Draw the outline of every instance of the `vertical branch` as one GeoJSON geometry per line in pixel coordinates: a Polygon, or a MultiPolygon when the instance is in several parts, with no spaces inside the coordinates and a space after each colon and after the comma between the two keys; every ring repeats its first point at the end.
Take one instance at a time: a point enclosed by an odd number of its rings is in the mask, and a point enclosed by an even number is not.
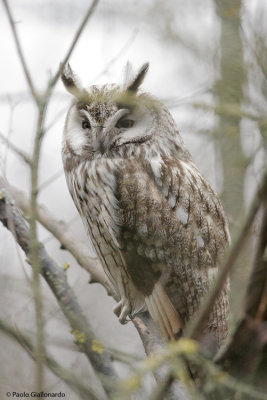
{"type": "MultiPolygon", "coordinates": [[[[46,252],[43,245],[39,242],[40,268],[40,273],[46,281],[56,298],[60,307],[71,327],[77,344],[80,350],[85,353],[97,373],[109,378],[115,378],[116,374],[111,364],[110,356],[102,345],[97,345],[98,341],[80,306],[74,293],[68,284],[66,275],[63,269],[59,268],[46,252]]],[[[4,226],[10,230],[19,245],[28,257],[30,256],[30,248],[31,244],[30,235],[31,233],[28,226],[22,216],[21,213],[10,199],[6,191],[6,185],[0,176],[0,220],[4,226]]],[[[108,394],[111,389],[109,383],[103,382],[104,389],[108,394]]],[[[36,350],[33,356],[36,361],[36,350]]],[[[47,358],[45,353],[43,362],[47,358]]]]}
{"type": "MultiPolygon", "coordinates": [[[[245,73],[243,59],[243,51],[240,33],[240,27],[241,23],[240,18],[241,4],[242,0],[215,0],[218,15],[221,20],[221,78],[216,82],[215,91],[220,106],[229,105],[241,106],[243,99],[243,87],[245,80],[245,73]]],[[[243,208],[243,196],[245,165],[245,159],[242,150],[240,136],[240,117],[236,116],[225,116],[221,115],[219,119],[217,140],[222,159],[224,180],[223,188],[221,196],[226,212],[229,213],[234,220],[238,217],[243,208]]]]}
{"type": "MultiPolygon", "coordinates": [[[[220,68],[221,76],[214,87],[219,107],[227,107],[230,109],[240,109],[244,101],[243,87],[246,83],[247,77],[246,67],[244,62],[242,41],[241,34],[241,24],[242,0],[214,0],[221,26],[221,30],[220,49],[221,53],[220,68]]],[[[237,114],[235,115],[220,115],[218,121],[216,143],[217,149],[221,159],[223,178],[223,186],[220,196],[230,223],[230,232],[234,228],[241,215],[245,215],[244,192],[245,175],[247,164],[247,160],[243,152],[241,141],[240,123],[243,116],[237,114]]],[[[247,243],[247,246],[242,248],[242,254],[237,263],[231,279],[230,305],[231,309],[230,326],[240,312],[245,294],[245,290],[249,277],[249,269],[251,265],[251,243],[247,243]]]]}
{"type": "Polygon", "coordinates": [[[37,103],[37,96],[36,91],[29,72],[24,55],[22,51],[22,50],[14,21],[11,11],[9,7],[8,0],[3,0],[4,6],[6,10],[13,35],[17,50],[24,73],[25,76],[30,90],[33,98],[37,103]]]}
{"type": "Polygon", "coordinates": [[[81,24],[76,33],[68,51],[64,59],[55,75],[51,80],[47,89],[47,97],[49,97],[55,85],[56,84],[65,65],[68,61],[80,37],[80,36],[84,29],[89,19],[93,13],[99,1],[100,0],[94,0],[90,7],[89,8],[81,24]]]}
{"type": "Polygon", "coordinates": [[[47,106],[50,100],[53,89],[59,78],[61,70],[68,60],[72,53],[85,26],[93,12],[99,0],[94,0],[84,17],[64,59],[63,63],[49,83],[44,95],[37,95],[23,54],[13,18],[8,4],[8,0],[3,0],[8,16],[13,35],[19,56],[29,88],[38,108],[38,116],[34,146],[31,164],[31,201],[30,224],[30,254],[33,271],[33,289],[35,308],[37,331],[37,338],[35,359],[37,363],[36,376],[36,389],[39,393],[43,388],[45,351],[43,309],[40,282],[41,259],[37,233],[37,209],[38,183],[39,163],[42,141],[44,134],[44,124],[47,106]]]}
{"type": "Polygon", "coordinates": [[[36,375],[37,373],[36,382],[37,390],[41,391],[43,388],[44,368],[45,350],[44,324],[43,311],[43,307],[40,280],[40,271],[41,267],[40,262],[40,251],[37,232],[37,210],[38,182],[39,162],[41,146],[41,139],[43,135],[43,123],[45,115],[46,104],[38,103],[39,111],[34,147],[31,165],[31,197],[30,220],[30,249],[31,261],[33,268],[33,275],[32,284],[35,303],[35,310],[37,330],[36,358],[37,366],[36,375]]]}

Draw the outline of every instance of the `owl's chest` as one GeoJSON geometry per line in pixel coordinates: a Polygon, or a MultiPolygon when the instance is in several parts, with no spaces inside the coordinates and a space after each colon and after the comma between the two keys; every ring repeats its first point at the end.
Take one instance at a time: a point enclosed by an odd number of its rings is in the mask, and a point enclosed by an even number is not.
{"type": "Polygon", "coordinates": [[[117,242],[119,238],[120,212],[116,195],[116,165],[109,160],[95,162],[86,162],[82,164],[70,175],[67,178],[69,189],[76,206],[83,220],[84,224],[93,240],[97,242],[101,238],[110,241],[111,236],[113,241],[117,242]]]}

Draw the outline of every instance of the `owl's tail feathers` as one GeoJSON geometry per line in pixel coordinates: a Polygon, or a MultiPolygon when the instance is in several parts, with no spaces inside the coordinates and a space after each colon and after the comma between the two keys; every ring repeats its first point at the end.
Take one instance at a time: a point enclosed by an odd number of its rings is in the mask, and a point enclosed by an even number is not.
{"type": "Polygon", "coordinates": [[[181,332],[181,323],[178,315],[165,291],[162,286],[158,281],[154,287],[153,291],[149,296],[145,297],[145,301],[149,312],[151,316],[155,323],[159,326],[161,333],[165,340],[174,340],[178,337],[181,332]]]}

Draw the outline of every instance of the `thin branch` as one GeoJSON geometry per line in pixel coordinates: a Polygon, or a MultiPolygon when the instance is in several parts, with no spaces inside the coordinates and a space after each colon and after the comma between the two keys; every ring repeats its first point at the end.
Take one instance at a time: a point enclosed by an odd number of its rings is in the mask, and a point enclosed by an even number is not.
{"type": "Polygon", "coordinates": [[[94,0],[83,20],[73,40],[65,58],[54,77],[50,81],[44,95],[37,98],[35,98],[38,108],[38,116],[32,156],[31,173],[31,196],[30,219],[30,251],[33,270],[33,279],[32,285],[34,298],[37,332],[36,356],[37,360],[36,376],[37,390],[41,391],[42,389],[44,373],[43,370],[43,359],[45,352],[44,317],[43,319],[43,306],[40,283],[41,255],[40,244],[38,243],[37,230],[37,225],[36,221],[37,217],[37,203],[38,189],[39,165],[42,141],[45,133],[44,126],[47,108],[55,85],[60,75],[61,70],[68,60],[73,51],[82,32],[98,1],[99,0],[94,0]]]}
{"type": "MultiPolygon", "coordinates": [[[[138,29],[134,29],[133,33],[116,55],[107,63],[103,69],[92,81],[93,82],[94,82],[98,79],[105,73],[109,70],[109,69],[121,56],[129,47],[131,43],[135,38],[138,32],[138,29]]],[[[65,114],[69,107],[70,106],[64,106],[57,114],[53,119],[45,128],[45,132],[49,131],[58,120],[65,114]]],[[[61,65],[61,67],[60,71],[62,71],[63,65],[61,65]]]]}
{"type": "MultiPolygon", "coordinates": [[[[46,252],[45,247],[38,243],[40,254],[41,268],[40,272],[47,282],[58,301],[60,307],[72,328],[76,341],[80,348],[86,355],[92,364],[96,372],[109,377],[115,377],[116,375],[111,365],[110,358],[106,351],[100,352],[94,351],[94,342],[97,340],[89,324],[86,319],[74,294],[68,283],[63,269],[59,268],[46,252]]],[[[0,181],[0,220],[8,229],[7,218],[7,207],[9,207],[9,213],[12,217],[13,223],[15,230],[17,242],[28,256],[30,256],[29,250],[30,248],[30,234],[28,225],[26,224],[19,211],[7,198],[6,191],[2,181],[0,181]]]]}
{"type": "Polygon", "coordinates": [[[61,169],[48,178],[43,182],[39,185],[39,187],[38,191],[42,190],[46,187],[48,186],[64,174],[64,172],[62,168],[61,169]]]}
{"type": "Polygon", "coordinates": [[[239,119],[243,117],[258,122],[259,126],[263,128],[267,126],[267,121],[266,116],[260,115],[247,111],[241,109],[238,103],[228,103],[215,106],[210,104],[191,102],[189,104],[196,108],[202,109],[206,111],[212,111],[218,115],[226,116],[227,117],[231,117],[239,119]]]}
{"type": "Polygon", "coordinates": [[[46,125],[44,129],[46,133],[56,124],[56,122],[60,120],[60,118],[64,116],[69,108],[69,103],[68,105],[61,109],[50,122],[46,125]]]}
{"type": "Polygon", "coordinates": [[[37,391],[42,391],[43,387],[44,375],[43,361],[45,353],[45,340],[44,327],[43,304],[40,281],[40,274],[42,266],[41,263],[41,249],[38,241],[37,228],[37,203],[38,189],[39,167],[39,163],[42,139],[43,137],[43,122],[45,118],[46,108],[47,104],[40,101],[38,104],[38,116],[31,167],[31,198],[30,217],[29,221],[30,225],[30,240],[29,244],[30,248],[30,254],[33,273],[32,280],[32,286],[35,308],[35,314],[37,330],[36,351],[37,364],[36,373],[36,379],[37,391]]]}
{"type": "MultiPolygon", "coordinates": [[[[92,275],[92,281],[101,283],[114,297],[114,295],[112,288],[104,272],[101,264],[97,258],[91,254],[87,246],[80,241],[71,233],[65,223],[56,219],[47,209],[46,206],[38,205],[37,212],[37,219],[60,243],[62,248],[68,250],[83,268],[92,275]]],[[[12,194],[15,199],[16,203],[23,211],[27,215],[29,215],[30,209],[30,203],[23,192],[19,191],[15,187],[9,186],[8,189],[12,194]]]]}
{"type": "Polygon", "coordinates": [[[0,132],[0,140],[11,150],[25,162],[25,163],[30,165],[31,164],[31,160],[29,156],[23,151],[13,144],[0,132]]]}
{"type": "MultiPolygon", "coordinates": [[[[90,252],[87,246],[77,239],[69,230],[66,224],[62,221],[56,220],[48,210],[43,206],[38,205],[37,219],[61,244],[62,248],[69,251],[80,265],[82,267],[91,275],[90,283],[95,282],[100,283],[115,300],[119,301],[106,275],[98,258],[95,258],[90,252]]],[[[140,336],[146,353],[148,355],[156,353],[164,344],[156,326],[150,316],[146,313],[141,313],[136,315],[132,321],[140,336]]],[[[26,215],[29,214],[29,209],[30,205],[24,193],[9,185],[8,189],[12,194],[15,199],[16,203],[23,211],[26,215]]],[[[165,372],[157,371],[155,374],[155,379],[159,381],[163,378],[165,372]]]]}
{"type": "MultiPolygon", "coordinates": [[[[37,219],[61,244],[64,249],[69,251],[80,265],[83,268],[90,273],[91,277],[90,282],[95,282],[100,283],[115,300],[119,301],[108,279],[98,258],[95,258],[90,252],[87,246],[77,239],[69,230],[67,226],[63,221],[59,221],[55,219],[46,207],[38,205],[38,210],[37,219]]],[[[150,316],[146,313],[141,313],[136,315],[132,321],[140,336],[146,353],[148,355],[156,353],[162,348],[164,344],[160,335],[150,316]]],[[[12,194],[15,199],[16,203],[23,211],[26,215],[29,214],[29,209],[30,205],[24,193],[9,185],[8,189],[12,194]]],[[[166,372],[156,371],[155,378],[158,382],[164,377],[166,372]]],[[[177,391],[176,387],[173,391],[177,391]]]]}
{"type": "MultiPolygon", "coordinates": [[[[37,220],[60,242],[62,248],[69,251],[79,264],[83,268],[91,275],[90,283],[100,283],[115,300],[118,301],[116,294],[109,281],[98,258],[94,257],[89,250],[89,248],[75,237],[69,230],[66,224],[62,221],[57,220],[49,211],[45,206],[39,204],[38,209],[37,220]]],[[[137,314],[132,321],[139,334],[147,355],[157,352],[164,344],[158,331],[149,315],[145,313],[137,314]]],[[[8,188],[12,195],[15,199],[16,203],[26,215],[29,214],[30,205],[24,193],[9,185],[8,188]]],[[[161,379],[157,375],[155,379],[161,379]]]]}
{"type": "Polygon", "coordinates": [[[258,214],[256,223],[260,225],[257,241],[256,251],[254,255],[253,268],[244,303],[244,308],[245,312],[235,331],[231,340],[224,352],[216,362],[221,365],[225,371],[238,378],[249,379],[253,384],[266,392],[267,386],[267,354],[265,350],[267,345],[267,263],[264,257],[267,244],[267,191],[263,195],[261,207],[258,214]]]}
{"type": "Polygon", "coordinates": [[[52,88],[54,87],[58,80],[61,74],[61,73],[69,59],[79,39],[81,34],[85,27],[89,19],[93,13],[99,1],[100,0],[94,0],[90,7],[89,8],[73,40],[69,49],[58,70],[55,75],[51,80],[48,87],[47,92],[47,97],[49,97],[49,93],[50,93],[52,88]]]}
{"type": "MultiPolygon", "coordinates": [[[[99,395],[91,386],[86,386],[80,381],[79,377],[74,374],[72,370],[70,371],[60,365],[50,356],[46,355],[45,360],[46,366],[58,377],[62,380],[75,392],[85,400],[89,399],[96,400],[100,399],[99,395]]],[[[11,326],[4,321],[0,319],[0,329],[6,334],[13,338],[17,343],[21,345],[24,350],[29,354],[29,356],[35,360],[34,355],[34,347],[30,339],[16,329],[11,326]]]]}
{"type": "Polygon", "coordinates": [[[30,75],[22,49],[17,32],[15,23],[8,3],[8,0],[3,0],[3,1],[8,17],[11,28],[14,38],[16,46],[24,73],[25,76],[30,90],[33,97],[37,104],[38,102],[38,96],[35,88],[30,75]]]}
{"type": "Polygon", "coordinates": [[[253,266],[253,271],[250,280],[249,286],[247,291],[246,300],[246,314],[253,318],[255,318],[260,321],[265,320],[267,321],[267,262],[264,258],[264,254],[266,250],[267,246],[267,190],[265,196],[263,200],[262,209],[260,215],[261,220],[260,223],[261,224],[260,229],[256,251],[253,266]]]}
{"type": "Polygon", "coordinates": [[[101,72],[94,77],[92,81],[93,83],[109,70],[109,69],[121,56],[128,48],[129,50],[130,45],[134,40],[138,32],[138,29],[136,28],[123,46],[119,51],[105,66],[101,72]]]}

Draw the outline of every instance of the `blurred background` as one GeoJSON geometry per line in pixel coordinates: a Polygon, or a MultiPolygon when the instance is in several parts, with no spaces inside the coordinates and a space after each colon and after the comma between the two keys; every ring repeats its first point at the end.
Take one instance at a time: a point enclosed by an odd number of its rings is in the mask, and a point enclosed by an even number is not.
{"type": "MultiPolygon", "coordinates": [[[[261,0],[181,0],[173,1],[101,0],[85,29],[70,60],[71,67],[81,78],[84,85],[123,81],[123,68],[128,60],[137,68],[148,60],[151,67],[142,88],[158,97],[168,106],[176,121],[181,134],[198,167],[221,197],[234,235],[252,200],[262,174],[266,154],[267,54],[267,3],[261,0]]],[[[86,0],[19,0],[11,0],[10,4],[32,78],[39,91],[44,90],[51,75],[57,70],[90,3],[86,0]]],[[[26,153],[31,155],[36,124],[36,109],[28,90],[16,50],[5,10],[0,3],[0,52],[1,56],[0,79],[0,134],[26,153]]],[[[145,355],[138,335],[131,323],[121,326],[112,311],[114,301],[99,284],[88,285],[88,275],[45,229],[39,226],[39,237],[60,267],[70,263],[67,276],[98,338],[112,347],[131,353],[145,355]]],[[[48,109],[46,124],[47,130],[42,147],[40,171],[40,188],[39,203],[45,205],[57,218],[65,221],[77,237],[90,245],[66,186],[61,159],[61,140],[66,111],[71,100],[59,81],[48,109]]],[[[35,328],[32,292],[28,284],[31,268],[9,232],[0,225],[0,317],[7,320],[20,330],[33,335],[35,328]]],[[[73,368],[86,380],[90,378],[87,359],[75,349],[69,327],[46,283],[42,281],[45,304],[45,328],[48,351],[65,366],[73,368]]],[[[34,364],[22,348],[0,332],[0,398],[8,391],[32,391],[34,364]]],[[[26,193],[30,190],[30,168],[0,139],[0,162],[1,172],[11,184],[26,193]]],[[[232,277],[231,314],[232,325],[237,320],[249,270],[246,253],[232,277]]],[[[46,390],[66,392],[66,398],[77,399],[76,395],[53,375],[47,372],[46,390]]],[[[121,376],[127,375],[127,368],[117,362],[116,366],[121,376]]],[[[152,383],[152,378],[148,378],[147,387],[152,383]]],[[[137,398],[147,398],[145,393],[137,398]]]]}

